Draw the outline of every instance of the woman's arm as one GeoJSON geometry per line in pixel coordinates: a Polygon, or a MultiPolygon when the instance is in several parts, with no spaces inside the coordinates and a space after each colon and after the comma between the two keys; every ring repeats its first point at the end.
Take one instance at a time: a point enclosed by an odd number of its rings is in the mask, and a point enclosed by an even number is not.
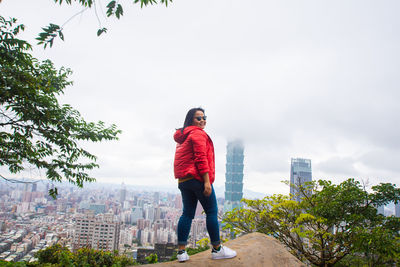
{"type": "Polygon", "coordinates": [[[210,171],[209,164],[207,157],[207,139],[208,137],[206,133],[200,130],[196,130],[190,135],[193,147],[193,158],[199,175],[204,179],[204,175],[210,171]]]}
{"type": "Polygon", "coordinates": [[[192,140],[194,156],[194,160],[196,165],[196,167],[200,175],[203,179],[204,185],[204,195],[207,196],[211,195],[212,191],[212,189],[209,177],[209,163],[207,159],[207,136],[204,132],[200,131],[196,131],[191,135],[192,140]]]}
{"type": "Polygon", "coordinates": [[[212,192],[212,188],[210,183],[209,176],[208,172],[203,175],[204,185],[204,190],[203,194],[208,197],[209,196],[210,196],[212,192]]]}

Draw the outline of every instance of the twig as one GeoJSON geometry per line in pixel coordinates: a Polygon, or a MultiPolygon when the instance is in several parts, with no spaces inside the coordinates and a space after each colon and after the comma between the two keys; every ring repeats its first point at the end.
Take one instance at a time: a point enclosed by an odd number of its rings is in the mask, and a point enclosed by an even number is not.
{"type": "Polygon", "coordinates": [[[93,2],[94,6],[94,10],[98,23],[99,28],[101,28],[101,22],[98,15],[97,10],[96,1],[94,0],[93,2]]]}
{"type": "Polygon", "coordinates": [[[0,177],[5,180],[12,183],[16,183],[31,184],[37,183],[41,180],[29,182],[25,181],[22,181],[20,180],[7,178],[0,174],[0,177]]]}
{"type": "Polygon", "coordinates": [[[75,14],[65,22],[62,24],[61,29],[62,30],[64,26],[74,18],[79,15],[86,11],[86,10],[90,8],[88,7],[85,8],[79,12],[75,14]]]}

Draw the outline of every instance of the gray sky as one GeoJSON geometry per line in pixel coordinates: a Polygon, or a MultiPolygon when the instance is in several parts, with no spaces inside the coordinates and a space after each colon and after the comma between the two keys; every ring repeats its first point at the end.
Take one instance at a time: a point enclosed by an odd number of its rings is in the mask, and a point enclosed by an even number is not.
{"type": "MultiPolygon", "coordinates": [[[[231,139],[241,138],[245,145],[245,188],[264,193],[288,193],[289,188],[279,181],[289,179],[290,157],[300,157],[312,159],[313,179],[330,179],[337,183],[352,176],[375,184],[381,182],[400,183],[400,133],[399,106],[400,34],[399,1],[319,1],[244,1],[231,0],[209,1],[177,0],[168,7],[158,6],[143,8],[126,0],[123,19],[105,19],[99,8],[100,19],[109,32],[101,37],[96,37],[98,23],[94,12],[90,9],[64,26],[65,42],[57,40],[51,49],[34,48],[34,55],[40,59],[50,58],[58,67],[63,66],[72,68],[74,85],[66,89],[61,101],[72,105],[88,120],[117,124],[123,132],[119,141],[91,144],[86,146],[97,155],[100,168],[92,173],[99,181],[143,185],[173,185],[174,129],[182,126],[186,112],[192,107],[203,106],[208,117],[206,130],[214,141],[216,153],[216,186],[224,185],[226,142],[231,139]]],[[[50,0],[3,0],[0,6],[1,15],[16,17],[28,27],[22,37],[34,44],[34,37],[50,22],[62,24],[82,8],[76,5],[59,7],[50,0]]]]}

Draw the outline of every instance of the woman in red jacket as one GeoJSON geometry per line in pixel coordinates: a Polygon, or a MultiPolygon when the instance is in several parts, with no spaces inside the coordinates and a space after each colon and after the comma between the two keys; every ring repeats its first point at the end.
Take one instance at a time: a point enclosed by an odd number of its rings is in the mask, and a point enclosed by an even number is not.
{"type": "Polygon", "coordinates": [[[231,258],[236,256],[236,252],[220,244],[219,228],[217,215],[218,210],[215,192],[212,185],[215,178],[215,164],[214,149],[212,140],[204,130],[206,123],[206,117],[202,108],[193,108],[187,113],[183,128],[178,129],[174,134],[174,138],[177,143],[174,164],[174,172],[175,176],[178,180],[178,187],[181,192],[183,204],[183,213],[180,218],[178,224],[178,245],[179,251],[177,257],[179,261],[187,261],[189,257],[185,249],[192,221],[194,217],[198,200],[200,202],[206,214],[206,224],[213,248],[212,249],[212,259],[218,259],[231,258]]]}

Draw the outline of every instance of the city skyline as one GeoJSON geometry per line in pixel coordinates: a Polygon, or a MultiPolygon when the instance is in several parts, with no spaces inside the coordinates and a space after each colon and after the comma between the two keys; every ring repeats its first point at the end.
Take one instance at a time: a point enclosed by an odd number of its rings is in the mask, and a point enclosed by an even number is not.
{"type": "MultiPolygon", "coordinates": [[[[1,182],[0,193],[0,258],[8,261],[33,260],[34,253],[57,243],[62,245],[73,251],[83,247],[88,247],[110,251],[118,250],[143,262],[142,254],[155,251],[167,261],[175,250],[177,242],[176,227],[182,211],[182,202],[180,193],[132,190],[121,185],[117,187],[85,188],[79,190],[67,185],[60,185],[58,199],[53,199],[47,195],[48,186],[44,183],[35,186],[20,184],[5,188],[1,182]]],[[[189,239],[189,246],[196,247],[199,240],[207,237],[205,215],[200,212],[196,214],[192,227],[192,233],[189,239]]],[[[228,234],[222,230],[221,231],[222,238],[228,234]]]]}
{"type": "MultiPolygon", "coordinates": [[[[100,185],[78,189],[66,184],[60,185],[58,200],[47,196],[48,184],[41,183],[36,186],[21,184],[6,187],[2,181],[0,188],[0,259],[13,260],[31,260],[35,252],[58,243],[72,250],[84,246],[88,246],[98,249],[113,250],[117,248],[130,256],[139,260],[156,251],[166,260],[171,256],[177,242],[176,229],[177,223],[182,212],[182,202],[180,192],[174,192],[143,191],[135,187],[115,186],[104,186],[100,185]]],[[[205,213],[197,212],[193,222],[189,242],[189,246],[195,247],[197,241],[207,237],[205,213]]],[[[395,207],[392,203],[384,207],[378,207],[378,212],[386,216],[399,215],[400,203],[395,207]]],[[[293,170],[310,170],[305,166],[297,163],[304,163],[311,168],[311,164],[306,164],[307,160],[295,158],[293,170]]],[[[224,199],[218,197],[219,217],[223,214],[224,199]]],[[[222,238],[228,237],[229,232],[221,230],[222,238]]]]}

